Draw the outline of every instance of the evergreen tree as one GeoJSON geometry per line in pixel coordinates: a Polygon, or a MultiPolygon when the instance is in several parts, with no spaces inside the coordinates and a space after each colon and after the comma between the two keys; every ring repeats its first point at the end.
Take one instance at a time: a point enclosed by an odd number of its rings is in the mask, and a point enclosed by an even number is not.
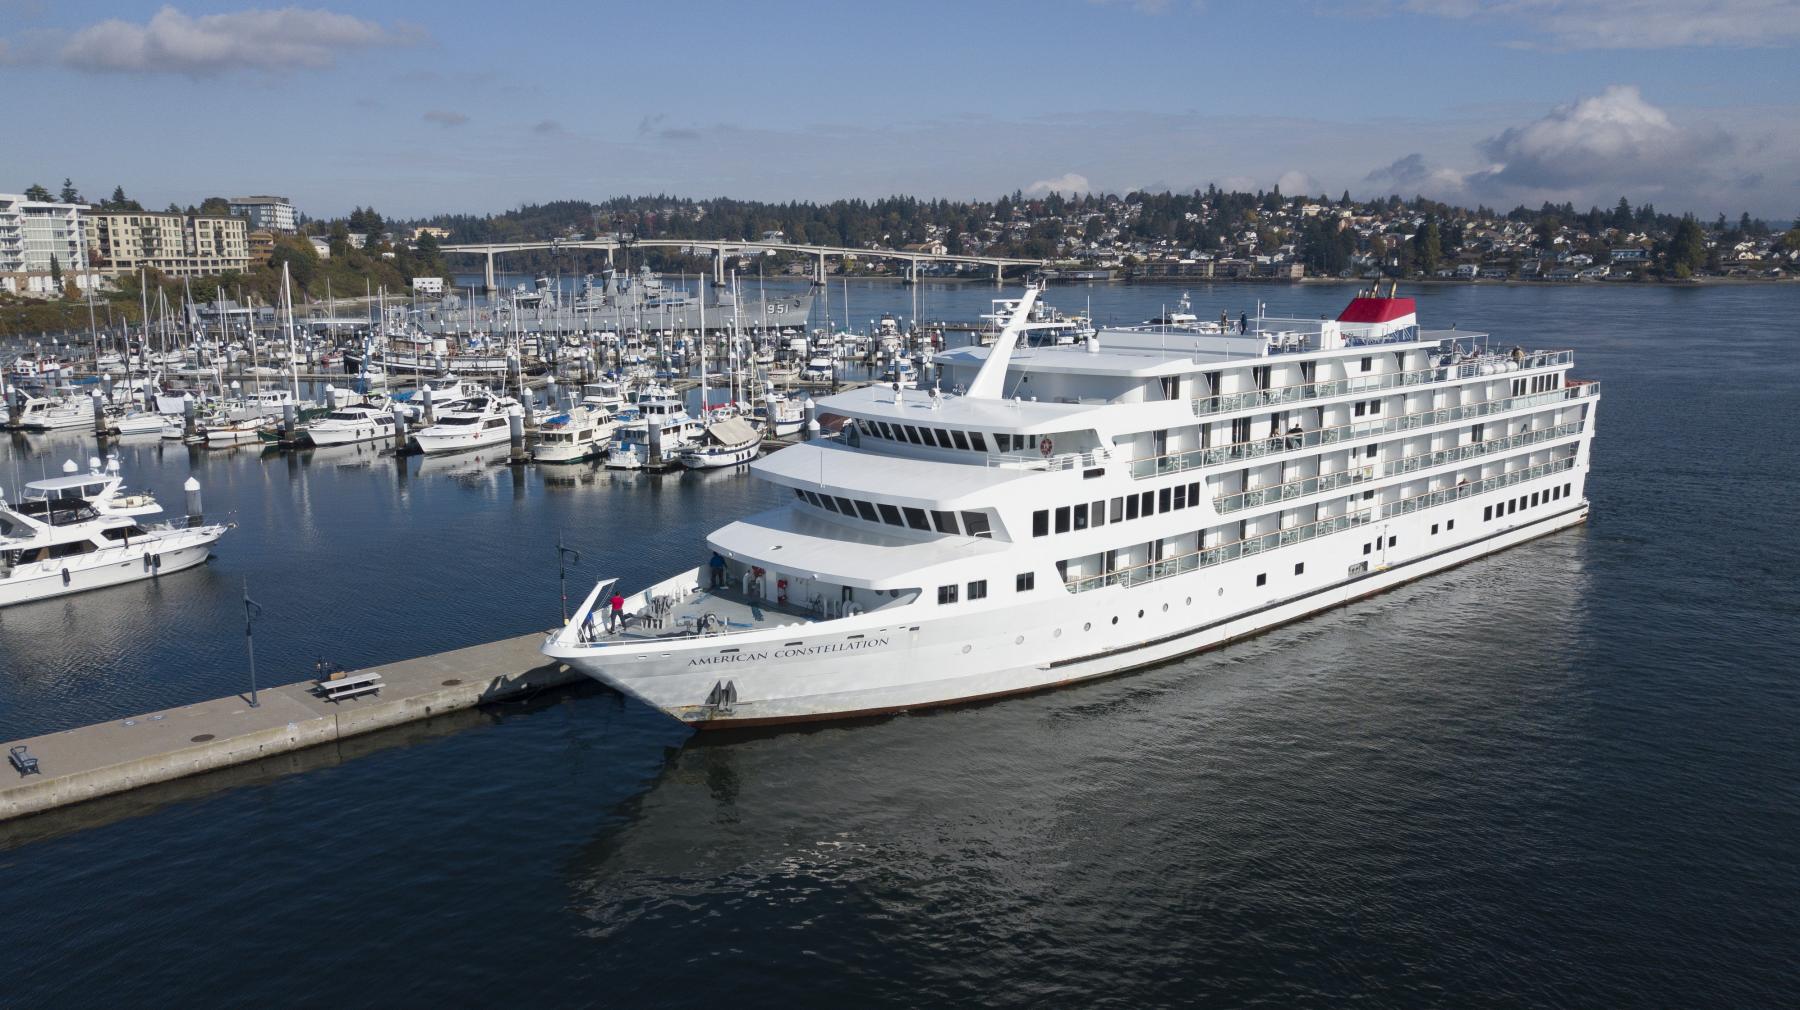
{"type": "Polygon", "coordinates": [[[66,176],[59,195],[59,202],[66,203],[81,203],[85,202],[71,180],[66,176]]]}
{"type": "Polygon", "coordinates": [[[50,202],[52,199],[52,195],[46,188],[39,184],[33,184],[26,189],[24,194],[27,200],[38,202],[50,202]]]}
{"type": "Polygon", "coordinates": [[[53,253],[50,258],[50,270],[53,287],[60,291],[62,287],[62,282],[63,272],[58,257],[53,253]]]}

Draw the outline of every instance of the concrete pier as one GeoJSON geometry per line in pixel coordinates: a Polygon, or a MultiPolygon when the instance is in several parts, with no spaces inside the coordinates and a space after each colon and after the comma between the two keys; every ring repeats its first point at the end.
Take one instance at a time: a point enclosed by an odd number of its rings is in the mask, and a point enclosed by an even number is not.
{"type": "Polygon", "coordinates": [[[250,708],[247,695],[228,697],[1,744],[0,753],[22,743],[39,762],[39,774],[21,775],[9,764],[0,764],[0,821],[325,744],[381,729],[579,681],[580,674],[538,652],[545,633],[534,634],[369,668],[381,675],[381,692],[333,702],[319,697],[312,680],[259,691],[260,707],[250,708]]]}

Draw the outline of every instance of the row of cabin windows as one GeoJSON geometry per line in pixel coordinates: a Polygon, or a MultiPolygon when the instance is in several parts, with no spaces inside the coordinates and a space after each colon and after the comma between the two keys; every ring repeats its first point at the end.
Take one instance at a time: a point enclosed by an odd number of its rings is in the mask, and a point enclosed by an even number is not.
{"type": "Polygon", "coordinates": [[[1513,379],[1511,385],[1511,394],[1515,396],[1548,391],[1560,388],[1563,373],[1557,372],[1522,378],[1513,379]]]}
{"type": "Polygon", "coordinates": [[[1058,534],[1104,526],[1108,521],[1116,523],[1183,509],[1199,503],[1200,483],[1195,482],[1110,499],[1110,504],[1105,500],[1034,511],[1033,516],[1033,537],[1048,536],[1053,531],[1058,534]]]}
{"type": "MultiPolygon", "coordinates": [[[[985,599],[988,594],[987,580],[976,580],[966,583],[966,600],[971,601],[985,599]]],[[[959,587],[956,583],[938,586],[937,598],[939,605],[958,603],[959,587]]],[[[1015,577],[1015,592],[1027,592],[1035,589],[1035,572],[1022,572],[1015,577]]]]}
{"type": "Polygon", "coordinates": [[[979,511],[952,512],[899,506],[820,494],[808,490],[795,488],[796,497],[809,504],[835,513],[872,522],[923,531],[992,538],[991,527],[986,513],[979,511]]]}
{"type": "Polygon", "coordinates": [[[1504,502],[1484,508],[1484,522],[1516,513],[1519,509],[1527,509],[1560,500],[1572,494],[1572,481],[1558,487],[1554,486],[1546,491],[1534,492],[1529,495],[1522,495],[1504,502]]]}
{"type": "Polygon", "coordinates": [[[864,419],[856,423],[864,432],[893,442],[968,451],[988,452],[986,442],[981,432],[956,429],[942,429],[869,419],[864,419]]]}

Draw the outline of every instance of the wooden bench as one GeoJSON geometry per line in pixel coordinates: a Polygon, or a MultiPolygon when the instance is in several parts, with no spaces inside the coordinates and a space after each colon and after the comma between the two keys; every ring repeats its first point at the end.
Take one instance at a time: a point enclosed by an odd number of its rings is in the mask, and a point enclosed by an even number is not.
{"type": "Polygon", "coordinates": [[[9,761],[18,771],[21,776],[29,774],[41,774],[38,759],[28,754],[27,746],[22,744],[11,747],[9,753],[9,761]]]}
{"type": "Polygon", "coordinates": [[[324,699],[335,702],[367,693],[377,693],[382,688],[381,675],[374,671],[361,672],[319,682],[320,692],[324,699]]]}

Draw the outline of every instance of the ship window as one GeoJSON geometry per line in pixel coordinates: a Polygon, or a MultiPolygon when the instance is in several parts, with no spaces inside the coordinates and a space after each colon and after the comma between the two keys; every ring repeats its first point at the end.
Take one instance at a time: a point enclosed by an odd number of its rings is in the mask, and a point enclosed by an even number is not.
{"type": "Polygon", "coordinates": [[[1365,415],[1367,408],[1367,403],[1359,401],[1354,404],[1354,416],[1360,417],[1365,415]]]}
{"type": "Polygon", "coordinates": [[[818,502],[826,509],[835,513],[839,511],[838,507],[834,499],[830,496],[825,496],[821,495],[818,502]]]}
{"type": "Polygon", "coordinates": [[[1377,415],[1381,413],[1382,402],[1379,399],[1377,400],[1370,401],[1370,413],[1373,415],[1377,415]]]}
{"type": "Polygon", "coordinates": [[[1140,514],[1147,517],[1154,514],[1153,509],[1153,492],[1146,491],[1139,494],[1140,504],[1140,514]]]}
{"type": "Polygon", "coordinates": [[[1018,592],[1032,591],[1035,587],[1035,572],[1024,572],[1018,574],[1015,578],[1015,590],[1018,592]]]}
{"type": "Polygon", "coordinates": [[[1092,502],[1090,509],[1090,519],[1092,527],[1100,527],[1104,525],[1106,521],[1106,504],[1104,500],[1092,502]]]}
{"type": "Polygon", "coordinates": [[[1445,522],[1445,528],[1446,532],[1454,529],[1456,520],[1452,519],[1445,522]]]}
{"type": "Polygon", "coordinates": [[[1055,509],[1055,532],[1060,534],[1069,532],[1071,523],[1071,509],[1066,506],[1055,509]]]}
{"type": "Polygon", "coordinates": [[[907,440],[914,444],[923,444],[918,429],[906,424],[903,428],[907,437],[907,440]]]}
{"type": "Polygon", "coordinates": [[[1365,449],[1365,456],[1368,458],[1375,458],[1378,450],[1378,445],[1374,444],[1370,444],[1365,449]]]}
{"type": "Polygon", "coordinates": [[[1389,536],[1388,539],[1387,546],[1391,548],[1395,547],[1397,540],[1397,536],[1389,536]]]}
{"type": "Polygon", "coordinates": [[[947,604],[952,604],[957,602],[958,594],[958,586],[953,584],[938,587],[937,600],[940,605],[947,604]]]}
{"type": "Polygon", "coordinates": [[[883,503],[878,506],[882,520],[888,524],[898,526],[905,525],[897,507],[888,503],[883,503]]]}
{"type": "Polygon", "coordinates": [[[955,448],[967,451],[970,447],[964,432],[961,430],[952,430],[951,434],[955,444],[955,448]]]}
{"type": "Polygon", "coordinates": [[[1259,573],[1256,577],[1256,585],[1259,587],[1265,586],[1267,582],[1267,573],[1259,573]]]}
{"type": "Polygon", "coordinates": [[[1124,519],[1123,504],[1123,499],[1120,497],[1115,497],[1111,500],[1110,513],[1110,522],[1117,523],[1124,519]]]}
{"type": "Polygon", "coordinates": [[[911,507],[905,507],[903,512],[907,525],[914,529],[923,530],[929,530],[930,526],[923,509],[911,507]]]}
{"type": "Polygon", "coordinates": [[[978,452],[988,452],[987,447],[982,433],[977,431],[969,431],[968,436],[974,450],[978,452]]]}
{"type": "Polygon", "coordinates": [[[1160,489],[1157,495],[1157,511],[1163,513],[1171,511],[1172,488],[1165,487],[1160,489]]]}
{"type": "Polygon", "coordinates": [[[1126,518],[1129,520],[1135,520],[1139,515],[1139,499],[1137,495],[1133,495],[1126,498],[1126,518]]]}
{"type": "Polygon", "coordinates": [[[1304,573],[1304,563],[1296,563],[1294,567],[1294,575],[1298,576],[1304,573]]]}
{"type": "Polygon", "coordinates": [[[935,429],[938,443],[942,448],[954,448],[954,442],[948,430],[944,429],[935,429]]]}
{"type": "Polygon", "coordinates": [[[1372,551],[1372,543],[1366,541],[1363,547],[1363,555],[1369,555],[1372,551]]]}
{"type": "Polygon", "coordinates": [[[1012,436],[1008,433],[995,433],[996,450],[1001,453],[1009,453],[1011,450],[1012,436]]]}
{"type": "Polygon", "coordinates": [[[987,598],[987,584],[986,580],[976,580],[968,583],[967,588],[967,599],[971,601],[976,600],[987,598]]]}
{"type": "Polygon", "coordinates": [[[1535,507],[1540,504],[1540,495],[1538,492],[1534,492],[1531,496],[1531,506],[1535,507]]]}
{"type": "Polygon", "coordinates": [[[1088,528],[1088,512],[1089,506],[1085,504],[1078,504],[1073,507],[1073,530],[1083,530],[1088,528]]]}
{"type": "Polygon", "coordinates": [[[1361,372],[1368,372],[1372,370],[1372,357],[1363,357],[1361,360],[1361,372]]]}
{"type": "Polygon", "coordinates": [[[1570,483],[1566,483],[1562,486],[1565,494],[1571,494],[1572,482],[1570,483]]]}
{"type": "Polygon", "coordinates": [[[1049,510],[1036,510],[1033,514],[1033,537],[1041,537],[1049,534],[1049,510]]]}
{"type": "Polygon", "coordinates": [[[986,538],[991,538],[991,530],[986,513],[979,511],[963,511],[961,514],[963,527],[968,535],[986,538]]]}
{"type": "Polygon", "coordinates": [[[77,541],[50,545],[48,549],[48,557],[53,559],[94,552],[98,549],[90,540],[77,541]]]}
{"type": "Polygon", "coordinates": [[[955,534],[959,532],[954,512],[936,511],[931,511],[931,517],[936,530],[942,533],[955,534]]]}
{"type": "Polygon", "coordinates": [[[1197,482],[1193,482],[1188,485],[1187,498],[1190,506],[1197,506],[1199,502],[1200,492],[1200,484],[1197,482]]]}
{"type": "Polygon", "coordinates": [[[137,525],[103,530],[103,535],[108,539],[114,540],[127,539],[133,536],[140,536],[145,535],[145,531],[137,525]]]}
{"type": "Polygon", "coordinates": [[[854,503],[858,514],[864,519],[871,522],[880,522],[879,518],[872,504],[862,500],[856,500],[854,503]]]}
{"type": "Polygon", "coordinates": [[[1432,524],[1430,531],[1431,535],[1437,535],[1439,532],[1439,524],[1432,524]]]}
{"type": "Polygon", "coordinates": [[[835,497],[833,500],[837,503],[837,511],[847,516],[853,516],[857,514],[854,504],[848,499],[843,497],[835,497]]]}

